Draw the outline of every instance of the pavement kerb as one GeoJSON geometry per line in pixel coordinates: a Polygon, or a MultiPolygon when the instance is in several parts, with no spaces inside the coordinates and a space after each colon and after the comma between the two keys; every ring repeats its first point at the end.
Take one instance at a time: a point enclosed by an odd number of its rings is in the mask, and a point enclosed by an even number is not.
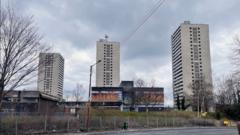
{"type": "MultiPolygon", "coordinates": [[[[221,129],[228,128],[226,129],[237,128],[235,127],[184,127],[176,128],[172,128],[168,127],[170,128],[158,128],[142,129],[133,129],[123,130],[107,131],[92,132],[79,134],[77,135],[100,135],[105,134],[103,135],[108,134],[118,133],[125,132],[141,132],[156,131],[160,131],[175,130],[179,130],[194,129],[210,129],[214,128],[215,129],[221,129]]],[[[74,133],[72,134],[74,135],[74,133]]]]}

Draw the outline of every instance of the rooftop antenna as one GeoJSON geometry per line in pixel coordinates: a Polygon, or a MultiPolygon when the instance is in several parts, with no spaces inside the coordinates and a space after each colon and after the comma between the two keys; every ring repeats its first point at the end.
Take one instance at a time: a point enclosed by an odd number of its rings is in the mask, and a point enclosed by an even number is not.
{"type": "Polygon", "coordinates": [[[105,39],[106,41],[109,37],[106,33],[104,37],[105,37],[105,39]]]}

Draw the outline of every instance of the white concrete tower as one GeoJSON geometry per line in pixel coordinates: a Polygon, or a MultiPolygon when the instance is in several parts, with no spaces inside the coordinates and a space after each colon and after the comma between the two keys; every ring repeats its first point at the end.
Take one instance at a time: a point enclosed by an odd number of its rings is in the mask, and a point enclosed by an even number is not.
{"type": "Polygon", "coordinates": [[[172,59],[173,86],[174,102],[176,106],[177,96],[178,94],[181,99],[184,96],[193,95],[194,93],[190,86],[197,80],[204,78],[206,83],[212,84],[212,79],[211,62],[210,53],[209,32],[209,28],[207,24],[191,24],[190,21],[186,21],[182,23],[172,35],[171,37],[172,59]]]}
{"type": "Polygon", "coordinates": [[[101,60],[101,62],[96,65],[96,86],[99,87],[115,87],[119,86],[120,82],[120,43],[118,42],[108,41],[108,37],[106,34],[105,39],[101,39],[98,41],[97,42],[96,61],[101,60]]]}
{"type": "Polygon", "coordinates": [[[38,90],[59,100],[61,100],[63,97],[63,88],[64,70],[64,58],[58,53],[40,53],[39,58],[38,78],[38,90]]]}

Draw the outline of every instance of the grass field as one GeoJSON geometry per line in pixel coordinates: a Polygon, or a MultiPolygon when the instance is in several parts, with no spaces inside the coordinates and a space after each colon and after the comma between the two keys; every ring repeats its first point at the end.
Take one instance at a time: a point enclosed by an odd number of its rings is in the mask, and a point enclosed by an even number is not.
{"type": "MultiPolygon", "coordinates": [[[[91,109],[89,127],[90,131],[109,130],[114,130],[123,128],[124,123],[127,123],[129,128],[148,128],[171,127],[176,127],[207,126],[216,126],[216,121],[211,113],[207,117],[201,118],[196,118],[197,114],[195,112],[179,111],[173,111],[151,112],[122,112],[118,110],[91,109]]],[[[86,123],[87,117],[85,108],[79,112],[79,115],[74,115],[66,114],[46,116],[38,115],[13,115],[1,117],[0,125],[1,124],[0,129],[1,133],[13,133],[17,132],[20,134],[35,132],[50,132],[54,131],[63,132],[69,132],[85,130],[86,128],[86,123]]]]}

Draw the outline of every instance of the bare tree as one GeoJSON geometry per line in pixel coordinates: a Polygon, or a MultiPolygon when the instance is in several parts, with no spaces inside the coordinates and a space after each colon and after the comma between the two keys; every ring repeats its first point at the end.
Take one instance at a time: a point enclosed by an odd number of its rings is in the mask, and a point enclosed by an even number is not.
{"type": "Polygon", "coordinates": [[[232,52],[232,63],[235,67],[234,72],[231,74],[227,76],[224,76],[220,79],[219,80],[216,88],[215,99],[216,106],[216,110],[218,113],[220,112],[224,114],[226,118],[227,117],[233,119],[240,119],[240,95],[240,80],[239,76],[240,72],[239,68],[240,64],[240,38],[238,37],[236,37],[234,41],[234,46],[232,52]]]}
{"type": "Polygon", "coordinates": [[[135,104],[140,105],[145,105],[146,107],[146,112],[148,112],[148,108],[151,104],[153,106],[159,104],[160,104],[164,102],[163,95],[163,93],[158,91],[149,91],[145,90],[147,91],[139,91],[135,92],[135,98],[136,96],[135,103],[135,104]]]}
{"type": "Polygon", "coordinates": [[[236,37],[234,42],[234,46],[232,52],[233,52],[232,55],[232,62],[234,66],[235,64],[236,68],[236,73],[239,74],[240,72],[239,68],[240,64],[240,38],[238,37],[236,37]]]}
{"type": "MultiPolygon", "coordinates": [[[[158,91],[150,91],[147,89],[148,90],[137,91],[135,92],[133,97],[135,98],[133,100],[134,104],[141,105],[145,105],[146,107],[146,112],[148,112],[148,109],[150,105],[155,106],[153,105],[157,105],[164,102],[163,99],[164,101],[163,97],[163,93],[158,91]]],[[[146,87],[147,85],[151,87],[154,87],[155,85],[155,81],[156,83],[155,79],[153,79],[149,82],[151,83],[146,83],[146,81],[140,78],[138,78],[137,80],[136,78],[134,85],[135,83],[135,87],[146,87]]]]}
{"type": "Polygon", "coordinates": [[[11,7],[5,8],[1,7],[0,10],[0,110],[4,95],[8,93],[3,91],[7,89],[12,90],[16,88],[27,84],[36,76],[36,72],[38,67],[38,57],[40,52],[46,52],[46,47],[41,43],[41,36],[39,36],[32,17],[17,16],[14,11],[11,7]]]}
{"type": "Polygon", "coordinates": [[[74,98],[77,102],[82,100],[83,99],[82,95],[84,95],[84,92],[83,85],[81,85],[78,83],[77,82],[76,87],[73,91],[73,96],[74,98]]]}
{"type": "Polygon", "coordinates": [[[215,102],[220,105],[227,105],[240,104],[240,80],[232,75],[225,77],[221,80],[220,79],[217,85],[217,93],[215,95],[216,100],[215,102]]]}
{"type": "Polygon", "coordinates": [[[153,80],[152,78],[149,86],[151,87],[155,87],[156,81],[153,77],[153,80]]]}
{"type": "Polygon", "coordinates": [[[146,82],[142,79],[140,78],[136,80],[135,81],[135,86],[138,87],[145,87],[146,86],[146,82]]]}
{"type": "Polygon", "coordinates": [[[192,83],[191,83],[189,87],[192,89],[193,93],[194,94],[190,96],[191,100],[191,103],[190,103],[194,110],[199,112],[204,111],[208,112],[211,106],[212,108],[213,106],[213,95],[212,91],[213,87],[212,84],[211,84],[207,82],[206,81],[204,77],[202,77],[198,80],[196,80],[192,83]]]}
{"type": "MultiPolygon", "coordinates": [[[[217,91],[215,95],[216,109],[217,114],[223,113],[224,117],[230,118],[228,119],[239,120],[240,118],[240,82],[239,77],[234,74],[234,75],[227,76],[221,78],[223,79],[219,80],[217,87],[217,91]]],[[[218,115],[219,117],[220,119],[220,115],[218,115]]]]}

